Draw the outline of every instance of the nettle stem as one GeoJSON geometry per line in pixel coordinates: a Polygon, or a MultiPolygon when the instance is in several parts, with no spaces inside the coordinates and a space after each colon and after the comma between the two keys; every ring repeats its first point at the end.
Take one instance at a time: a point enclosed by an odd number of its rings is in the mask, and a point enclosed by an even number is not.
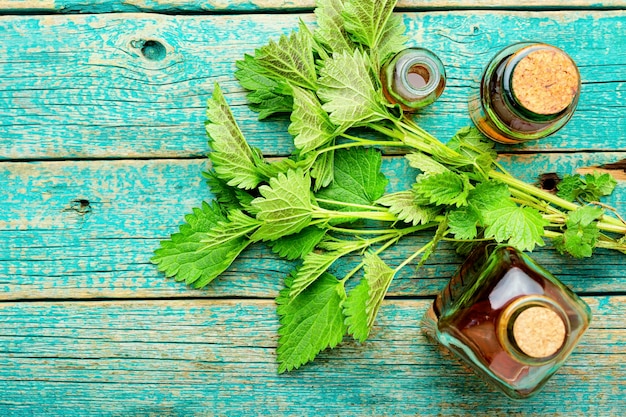
{"type": "Polygon", "coordinates": [[[312,214],[314,219],[323,219],[330,220],[337,219],[354,218],[368,220],[372,220],[392,222],[396,222],[399,220],[395,215],[388,211],[341,211],[329,210],[313,205],[313,209],[312,214]]]}
{"type": "MultiPolygon", "coordinates": [[[[493,170],[488,173],[490,178],[500,181],[506,184],[513,190],[532,196],[536,197],[568,211],[573,211],[581,207],[577,204],[570,202],[539,188],[526,183],[506,174],[493,170]]],[[[605,231],[618,233],[624,235],[626,234],[626,224],[616,218],[607,215],[603,215],[598,223],[598,228],[605,231]]]]}

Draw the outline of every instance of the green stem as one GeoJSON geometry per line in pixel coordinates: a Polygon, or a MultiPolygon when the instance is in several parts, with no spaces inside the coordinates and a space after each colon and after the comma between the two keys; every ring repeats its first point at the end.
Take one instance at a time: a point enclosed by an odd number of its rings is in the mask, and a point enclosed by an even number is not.
{"type": "Polygon", "coordinates": [[[493,179],[498,180],[518,190],[539,198],[550,203],[569,211],[575,210],[580,207],[576,203],[572,203],[546,191],[526,183],[511,176],[494,170],[492,170],[487,174],[493,179]]]}
{"type": "Polygon", "coordinates": [[[362,146],[388,146],[386,147],[395,146],[406,146],[406,144],[402,142],[384,141],[378,141],[361,139],[358,141],[350,142],[332,146],[318,150],[316,154],[316,158],[323,153],[343,149],[345,149],[362,146]]]}
{"type": "MultiPolygon", "coordinates": [[[[389,234],[393,229],[354,229],[344,228],[333,226],[328,226],[328,229],[340,233],[358,235],[376,235],[389,234]]],[[[434,227],[436,224],[434,223],[430,223],[425,225],[419,225],[411,227],[400,229],[394,229],[400,232],[399,236],[404,236],[408,234],[427,229],[434,227]]]]}
{"type": "Polygon", "coordinates": [[[409,257],[394,269],[395,273],[396,273],[411,262],[421,254],[432,246],[435,242],[435,240],[431,240],[419,249],[416,251],[409,257]]]}
{"type": "MultiPolygon", "coordinates": [[[[391,238],[384,244],[374,252],[377,256],[378,255],[401,239],[402,235],[398,235],[391,238]]],[[[340,281],[341,283],[345,284],[345,282],[353,276],[365,265],[365,261],[361,261],[361,262],[346,274],[340,281]]]]}
{"type": "MultiPolygon", "coordinates": [[[[493,179],[499,180],[513,188],[539,198],[550,203],[569,211],[573,211],[581,207],[577,204],[570,202],[548,192],[526,183],[511,176],[492,170],[487,174],[493,179]]],[[[603,215],[598,223],[598,227],[602,230],[623,234],[622,235],[626,234],[626,224],[611,216],[603,215]]]]}
{"type": "Polygon", "coordinates": [[[343,212],[339,211],[327,210],[317,206],[313,206],[312,214],[314,218],[321,219],[331,219],[354,218],[372,220],[396,222],[398,219],[395,215],[387,211],[354,211],[350,212],[350,211],[343,212]]]}
{"type": "Polygon", "coordinates": [[[325,199],[316,197],[316,201],[319,202],[340,206],[359,208],[367,210],[374,211],[388,212],[388,209],[384,207],[373,206],[369,205],[364,205],[353,203],[341,202],[333,200],[325,199]]]}

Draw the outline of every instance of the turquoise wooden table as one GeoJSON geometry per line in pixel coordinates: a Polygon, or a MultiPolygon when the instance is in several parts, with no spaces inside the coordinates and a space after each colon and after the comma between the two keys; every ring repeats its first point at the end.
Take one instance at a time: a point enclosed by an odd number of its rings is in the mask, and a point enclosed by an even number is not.
{"type": "MultiPolygon", "coordinates": [[[[313,1],[243,0],[234,1],[0,0],[0,416],[197,416],[222,415],[358,416],[499,415],[618,416],[626,410],[626,256],[601,250],[591,261],[558,256],[550,247],[533,252],[533,256],[590,304],[595,320],[579,346],[538,396],[517,403],[490,389],[464,367],[441,352],[421,332],[420,321],[429,304],[462,260],[446,245],[419,271],[405,270],[394,281],[369,341],[361,344],[349,340],[295,372],[278,375],[275,353],[278,323],[274,299],[292,265],[280,260],[261,244],[250,248],[219,281],[200,291],[164,278],[149,261],[159,241],[178,229],[185,213],[212,197],[200,173],[206,169],[205,103],[218,81],[251,143],[269,156],[287,156],[291,151],[286,120],[280,118],[261,123],[246,106],[245,93],[234,78],[235,61],[272,39],[297,27],[299,19],[314,25],[313,1]]],[[[626,214],[626,5],[624,1],[403,0],[399,5],[412,43],[434,50],[446,65],[449,83],[441,99],[419,115],[418,123],[441,137],[450,137],[457,129],[470,123],[466,102],[486,63],[502,47],[524,39],[551,43],[565,49],[580,66],[583,84],[579,108],[569,125],[547,140],[514,147],[499,147],[502,163],[523,180],[536,184],[542,174],[605,171],[619,179],[617,190],[606,202],[626,214]]],[[[410,176],[401,156],[387,155],[382,164],[392,190],[409,186],[410,176]]],[[[415,241],[408,241],[388,253],[389,263],[402,261],[415,241]]]]}

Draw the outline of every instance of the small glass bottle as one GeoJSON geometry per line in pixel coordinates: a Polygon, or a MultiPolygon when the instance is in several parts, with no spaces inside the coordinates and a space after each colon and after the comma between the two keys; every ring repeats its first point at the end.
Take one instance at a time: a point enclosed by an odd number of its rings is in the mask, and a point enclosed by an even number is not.
{"type": "Polygon", "coordinates": [[[469,104],[469,113],[474,123],[483,134],[498,142],[510,144],[543,138],[555,132],[565,125],[574,113],[580,93],[580,77],[578,69],[572,58],[559,48],[543,43],[524,42],[511,45],[499,52],[490,62],[483,73],[480,85],[480,91],[471,98],[469,104]]]}
{"type": "Polygon", "coordinates": [[[539,391],[551,376],[564,362],[588,327],[591,319],[590,309],[584,302],[557,279],[522,252],[507,246],[482,245],[473,252],[455,274],[445,289],[437,297],[424,317],[424,329],[426,333],[460,357],[488,382],[514,400],[528,397],[539,391]]]}
{"type": "Polygon", "coordinates": [[[446,80],[445,69],[440,59],[432,52],[423,48],[408,48],[398,53],[387,63],[383,67],[381,71],[381,77],[383,92],[388,101],[393,104],[399,104],[404,111],[413,112],[431,104],[439,98],[445,88],[446,80]]]}

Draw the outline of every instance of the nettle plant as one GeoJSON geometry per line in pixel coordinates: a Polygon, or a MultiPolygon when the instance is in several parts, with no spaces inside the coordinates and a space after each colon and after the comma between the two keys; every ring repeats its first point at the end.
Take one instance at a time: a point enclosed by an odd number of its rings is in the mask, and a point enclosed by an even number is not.
{"type": "Polygon", "coordinates": [[[566,175],[555,195],[514,178],[499,165],[493,143],[474,128],[463,128],[445,144],[416,124],[411,115],[384,99],[379,73],[384,62],[407,47],[401,17],[393,14],[395,0],[319,0],[316,8],[317,26],[313,32],[302,21],[298,28],[237,61],[236,77],[246,90],[250,107],[261,119],[280,114],[288,114],[295,152],[288,158],[269,161],[247,142],[217,84],[208,102],[206,130],[209,138],[211,169],[205,175],[215,200],[193,210],[177,233],[161,243],[152,260],[165,275],[200,289],[221,275],[248,246],[264,241],[279,257],[298,262],[276,299],[279,319],[278,372],[290,371],[314,359],[321,350],[338,345],[347,333],[362,343],[367,339],[392,280],[399,270],[414,262],[420,267],[442,241],[467,242],[492,241],[531,251],[550,238],[556,251],[576,257],[589,257],[597,247],[626,252],[626,223],[597,201],[612,192],[617,182],[608,174],[566,175]],[[420,171],[410,189],[386,194],[387,179],[381,171],[381,147],[403,150],[408,164],[420,171]],[[387,265],[380,254],[410,234],[428,235],[432,237],[397,266],[387,265]],[[332,275],[333,265],[348,255],[361,259],[344,277],[332,275]],[[359,280],[347,287],[348,280],[359,280]]]}

